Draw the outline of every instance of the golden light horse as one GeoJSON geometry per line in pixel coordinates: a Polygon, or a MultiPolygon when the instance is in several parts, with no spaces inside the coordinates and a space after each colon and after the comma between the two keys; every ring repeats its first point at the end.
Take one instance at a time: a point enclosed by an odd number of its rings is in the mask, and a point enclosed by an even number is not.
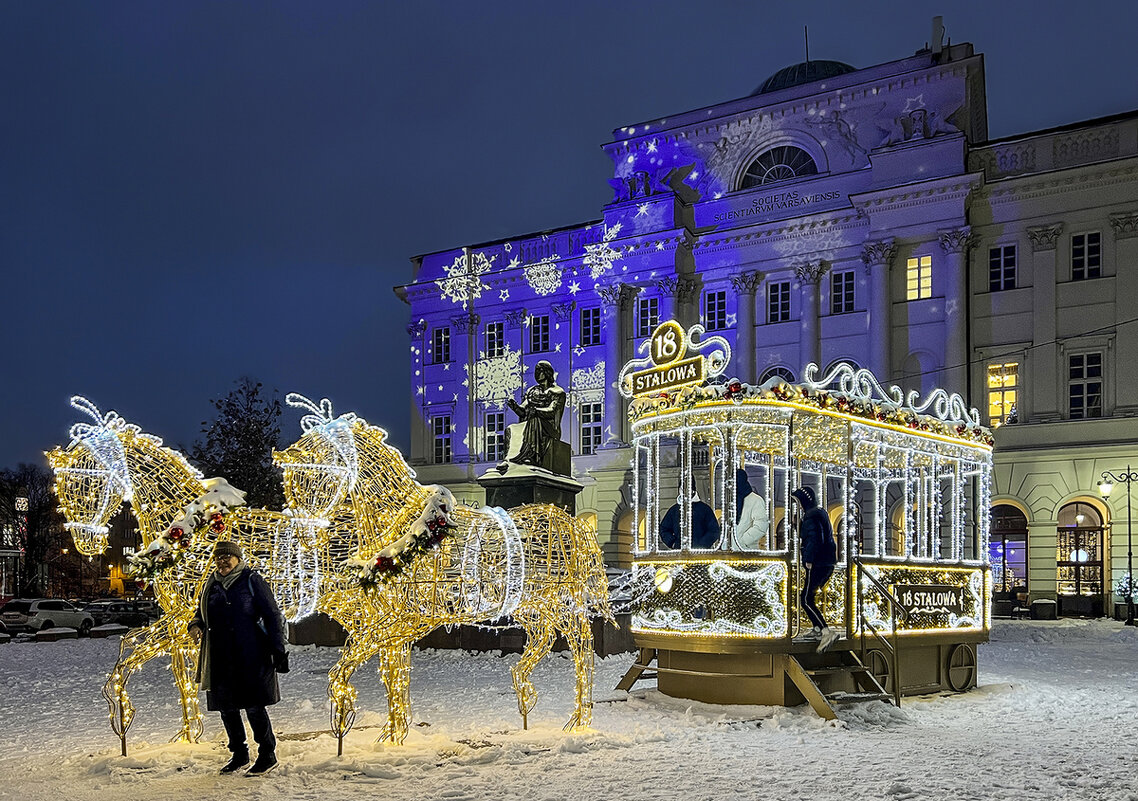
{"type": "Polygon", "coordinates": [[[282,469],[289,506],[310,518],[350,509],[352,536],[325,536],[319,561],[336,569],[335,578],[326,580],[316,607],[338,621],[349,633],[348,642],[330,675],[331,721],[342,754],[343,739],[355,720],[357,694],[350,681],[355,670],[376,655],[390,708],[381,739],[402,743],[412,718],[409,685],[411,645],[441,624],[520,625],[527,633],[527,646],[511,674],[524,724],[538,697],[529,676],[537,663],[550,652],[557,632],[566,636],[576,673],[576,705],[566,728],[585,727],[591,722],[593,663],[591,616],[600,615],[613,623],[604,565],[594,529],[552,505],[528,505],[509,510],[460,506],[445,488],[421,486],[398,450],[386,444],[386,432],[351,414],[334,417],[327,399],[318,406],[300,396],[288,395],[287,403],[312,411],[302,421],[302,439],[273,456],[282,469]]]}
{"type": "MultiPolygon", "coordinates": [[[[282,513],[239,506],[199,531],[182,531],[165,567],[150,579],[163,614],[155,624],[132,630],[122,638],[118,660],[102,691],[108,703],[112,726],[126,755],[126,735],[136,713],[126,688],[130,676],[155,657],[169,655],[181,706],[182,726],[172,740],[197,741],[203,731],[196,679],[197,647],[186,631],[206,577],[212,570],[212,550],[217,539],[233,539],[243,547],[248,564],[262,572],[288,612],[312,602],[311,565],[305,566],[303,549],[298,547],[305,523],[282,513]]],[[[126,422],[113,411],[104,415],[86,399],[74,397],[70,403],[93,420],[72,426],[70,445],[47,453],[56,477],[55,489],[77,549],[86,556],[102,553],[107,547],[108,520],[129,500],[143,541],[143,550],[161,556],[162,548],[153,549],[175,524],[185,518],[185,509],[209,493],[208,481],[178,452],[162,446],[161,440],[126,422]]]]}

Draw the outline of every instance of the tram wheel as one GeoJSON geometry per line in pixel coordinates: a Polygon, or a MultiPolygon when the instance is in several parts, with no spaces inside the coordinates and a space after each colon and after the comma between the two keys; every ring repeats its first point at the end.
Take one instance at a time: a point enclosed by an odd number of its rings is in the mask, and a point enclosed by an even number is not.
{"type": "Polygon", "coordinates": [[[890,662],[887,656],[883,651],[876,649],[867,650],[866,659],[866,666],[872,676],[882,688],[887,692],[891,691],[891,683],[890,662]]]}
{"type": "Polygon", "coordinates": [[[952,690],[962,692],[974,686],[977,672],[977,661],[975,651],[969,643],[957,643],[950,649],[947,661],[947,683],[952,690]]]}

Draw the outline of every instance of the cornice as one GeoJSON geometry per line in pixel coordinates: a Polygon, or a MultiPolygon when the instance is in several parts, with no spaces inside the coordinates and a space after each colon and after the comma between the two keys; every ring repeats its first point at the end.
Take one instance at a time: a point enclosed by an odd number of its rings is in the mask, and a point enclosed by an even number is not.
{"type": "Polygon", "coordinates": [[[983,185],[983,173],[966,173],[940,179],[936,179],[915,184],[909,184],[861,193],[848,196],[853,207],[864,213],[883,210],[914,207],[967,196],[983,185]]]}
{"type": "Polygon", "coordinates": [[[994,205],[1056,195],[1071,191],[1078,191],[1116,185],[1130,181],[1138,181],[1138,159],[1132,159],[1132,163],[1126,166],[1091,172],[1092,167],[1084,166],[1066,168],[1044,174],[1010,177],[987,183],[978,195],[994,205]]]}
{"type": "Polygon", "coordinates": [[[862,213],[846,210],[843,214],[816,215],[811,217],[794,218],[790,220],[781,220],[766,226],[757,226],[701,235],[692,245],[693,252],[715,252],[726,249],[792,240],[798,238],[816,235],[823,231],[840,231],[857,229],[865,226],[867,222],[862,213]]]}

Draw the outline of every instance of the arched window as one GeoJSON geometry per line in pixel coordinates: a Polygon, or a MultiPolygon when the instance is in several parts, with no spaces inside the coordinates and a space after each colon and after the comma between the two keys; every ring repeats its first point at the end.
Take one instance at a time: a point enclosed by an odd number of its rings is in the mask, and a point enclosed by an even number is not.
{"type": "Polygon", "coordinates": [[[1064,506],[1058,511],[1057,548],[1056,556],[1059,603],[1059,614],[1101,616],[1103,612],[1104,583],[1103,520],[1097,509],[1089,503],[1077,501],[1064,506]]]}
{"type": "Polygon", "coordinates": [[[1018,593],[1027,589],[1027,554],[1028,536],[1027,519],[1021,510],[1009,504],[998,504],[991,509],[991,534],[989,546],[989,558],[993,572],[993,584],[996,592],[1009,593],[1007,600],[1012,600],[1018,593]]]}
{"type": "Polygon", "coordinates": [[[776,182],[818,174],[817,166],[812,158],[806,151],[794,146],[785,145],[772,148],[760,154],[745,172],[740,183],[740,189],[746,189],[776,182]]]}
{"type": "Polygon", "coordinates": [[[861,368],[858,363],[852,359],[843,357],[833,361],[828,365],[822,375],[827,375],[840,364],[847,364],[855,371],[861,368]]]}
{"type": "Polygon", "coordinates": [[[760,377],[759,383],[763,384],[772,378],[777,377],[788,383],[792,383],[796,380],[793,372],[788,368],[780,366],[775,366],[764,371],[760,377]]]}

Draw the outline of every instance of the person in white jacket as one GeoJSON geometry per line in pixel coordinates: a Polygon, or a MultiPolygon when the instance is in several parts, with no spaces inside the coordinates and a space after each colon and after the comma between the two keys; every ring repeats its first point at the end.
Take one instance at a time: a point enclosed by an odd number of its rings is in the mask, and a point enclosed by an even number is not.
{"type": "Polygon", "coordinates": [[[740,469],[736,471],[736,525],[733,537],[733,547],[738,550],[753,550],[763,547],[769,547],[768,537],[769,533],[769,517],[766,500],[751,487],[745,470],[740,469]]]}

